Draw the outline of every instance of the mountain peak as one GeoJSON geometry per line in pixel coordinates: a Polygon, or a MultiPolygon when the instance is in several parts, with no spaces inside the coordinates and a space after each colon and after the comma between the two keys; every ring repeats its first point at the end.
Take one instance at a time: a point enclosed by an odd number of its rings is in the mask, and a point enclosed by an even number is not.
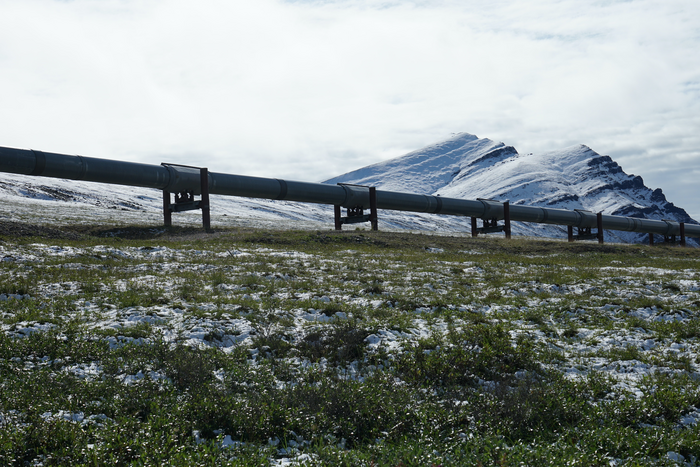
{"type": "Polygon", "coordinates": [[[378,187],[386,190],[419,193],[433,193],[451,182],[457,177],[461,177],[484,165],[490,165],[518,154],[512,147],[467,133],[458,133],[441,142],[430,145],[402,156],[368,166],[325,181],[324,183],[352,183],[378,187]]]}

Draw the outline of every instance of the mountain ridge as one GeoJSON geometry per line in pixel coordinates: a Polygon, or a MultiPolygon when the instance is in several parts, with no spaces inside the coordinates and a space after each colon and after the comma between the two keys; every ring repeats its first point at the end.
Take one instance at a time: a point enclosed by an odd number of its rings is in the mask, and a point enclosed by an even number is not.
{"type": "MultiPolygon", "coordinates": [[[[601,154],[582,144],[540,154],[521,154],[513,147],[467,133],[459,133],[446,140],[393,159],[375,164],[329,179],[323,183],[349,183],[372,186],[382,189],[465,199],[483,198],[508,201],[512,204],[583,210],[623,216],[674,220],[680,222],[698,224],[683,209],[668,201],[660,188],[652,190],[645,185],[642,177],[628,174],[609,156],[601,154]],[[436,173],[421,173],[426,169],[436,169],[436,173]]],[[[615,232],[621,241],[638,242],[645,241],[647,235],[630,232],[615,232]]],[[[556,235],[563,227],[540,225],[534,229],[556,235]]],[[[532,232],[532,226],[519,225],[513,230],[517,233],[532,232]]]]}

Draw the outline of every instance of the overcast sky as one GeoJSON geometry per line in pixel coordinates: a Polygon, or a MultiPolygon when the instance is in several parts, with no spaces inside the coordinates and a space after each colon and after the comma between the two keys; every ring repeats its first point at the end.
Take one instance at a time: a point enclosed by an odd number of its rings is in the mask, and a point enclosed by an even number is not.
{"type": "Polygon", "coordinates": [[[372,0],[0,0],[0,145],[152,163],[172,162],[206,166],[214,171],[309,181],[318,181],[440,141],[457,132],[467,132],[515,146],[520,153],[551,151],[575,144],[585,144],[617,161],[627,173],[641,175],[650,188],[662,187],[668,198],[700,219],[700,0],[541,0],[519,1],[492,0],[394,1],[372,0]]]}

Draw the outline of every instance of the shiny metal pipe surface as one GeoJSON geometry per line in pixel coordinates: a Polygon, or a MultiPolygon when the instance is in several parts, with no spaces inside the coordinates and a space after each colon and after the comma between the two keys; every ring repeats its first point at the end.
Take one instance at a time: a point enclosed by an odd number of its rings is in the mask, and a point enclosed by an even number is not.
{"type": "MultiPolygon", "coordinates": [[[[59,154],[39,151],[0,147],[0,172],[152,188],[174,192],[189,190],[200,195],[199,171],[193,168],[169,164],[155,165],[59,154]]],[[[209,194],[293,201],[308,203],[339,205],[346,207],[369,206],[366,190],[350,185],[333,185],[209,172],[209,194]]],[[[378,209],[500,219],[504,216],[502,203],[486,200],[468,200],[427,195],[376,190],[378,209]]],[[[517,205],[510,205],[510,219],[516,221],[596,228],[598,218],[594,212],[576,211],[517,205]]],[[[608,215],[602,215],[603,229],[666,235],[680,235],[680,223],[673,221],[656,220],[608,215]]],[[[700,237],[700,225],[687,224],[684,229],[687,237],[700,237]]]]}

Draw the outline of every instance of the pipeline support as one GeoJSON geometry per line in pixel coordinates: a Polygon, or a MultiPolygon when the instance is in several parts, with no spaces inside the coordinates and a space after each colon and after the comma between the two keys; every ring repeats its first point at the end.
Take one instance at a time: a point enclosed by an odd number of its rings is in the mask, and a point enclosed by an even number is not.
{"type": "Polygon", "coordinates": [[[484,205],[484,213],[482,219],[482,227],[479,228],[477,222],[478,217],[471,215],[471,236],[476,237],[480,234],[505,232],[505,239],[511,239],[511,226],[510,205],[508,200],[502,203],[493,200],[479,199],[484,205]],[[499,217],[503,217],[504,225],[498,225],[499,217]]]}
{"type": "Polygon", "coordinates": [[[681,247],[685,247],[686,246],[685,229],[685,225],[684,223],[680,223],[680,245],[681,247]]]}
{"type": "Polygon", "coordinates": [[[164,188],[163,193],[163,203],[164,225],[167,227],[172,225],[172,212],[181,212],[198,209],[202,211],[202,220],[203,228],[207,231],[211,230],[210,202],[209,195],[209,172],[207,168],[198,168],[187,166],[172,164],[163,164],[168,170],[178,178],[185,178],[196,172],[199,184],[198,189],[183,189],[175,193],[173,204],[171,197],[172,192],[164,188]],[[195,200],[195,194],[200,194],[200,200],[195,200]]]}
{"type": "MultiPolygon", "coordinates": [[[[603,217],[601,213],[597,213],[595,216],[597,232],[593,233],[590,225],[577,227],[577,233],[575,236],[573,232],[574,225],[567,225],[567,232],[568,242],[571,242],[583,240],[598,240],[599,245],[604,243],[603,217]]],[[[593,215],[589,211],[575,210],[576,213],[582,216],[587,215],[593,215]]]]}
{"type": "Polygon", "coordinates": [[[164,226],[168,227],[172,226],[172,222],[171,199],[171,194],[168,190],[163,190],[163,208],[164,222],[164,226]]]}
{"type": "Polygon", "coordinates": [[[341,211],[342,206],[338,204],[334,205],[334,222],[335,230],[342,230],[342,225],[369,222],[373,231],[378,231],[378,223],[376,187],[370,187],[357,185],[343,184],[337,184],[348,190],[345,202],[347,209],[347,216],[343,217],[341,211]],[[364,210],[368,204],[370,210],[370,214],[364,214],[364,210]]]}
{"type": "Polygon", "coordinates": [[[209,183],[208,168],[200,168],[200,175],[201,193],[200,208],[202,211],[202,216],[203,226],[206,231],[211,230],[210,204],[209,193],[209,183]]]}

